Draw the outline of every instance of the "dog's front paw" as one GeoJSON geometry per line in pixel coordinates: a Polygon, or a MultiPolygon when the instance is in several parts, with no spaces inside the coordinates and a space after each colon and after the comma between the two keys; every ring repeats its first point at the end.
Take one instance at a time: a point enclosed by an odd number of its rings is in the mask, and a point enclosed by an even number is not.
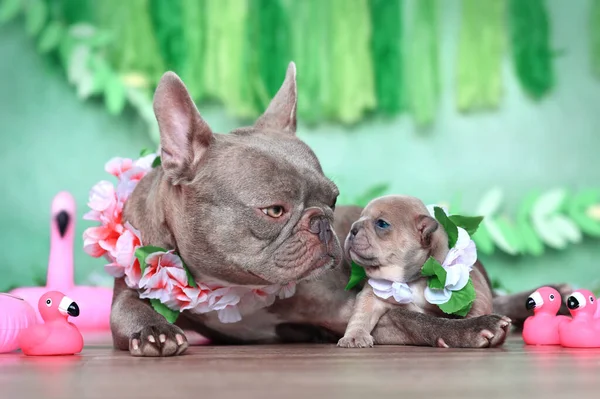
{"type": "Polygon", "coordinates": [[[183,353],[188,348],[188,341],[183,331],[175,325],[164,323],[143,328],[140,332],[134,334],[130,337],[129,344],[129,350],[131,355],[145,357],[161,357],[179,355],[183,353]]]}
{"type": "Polygon", "coordinates": [[[483,348],[496,347],[503,344],[508,334],[511,323],[510,319],[504,316],[496,315],[487,315],[469,319],[457,320],[459,324],[455,324],[445,337],[439,337],[436,343],[438,347],[483,348]]]}
{"type": "Polygon", "coordinates": [[[344,337],[339,340],[337,345],[340,347],[349,348],[362,348],[373,347],[373,338],[368,332],[364,331],[354,331],[354,332],[345,333],[344,337]]]}

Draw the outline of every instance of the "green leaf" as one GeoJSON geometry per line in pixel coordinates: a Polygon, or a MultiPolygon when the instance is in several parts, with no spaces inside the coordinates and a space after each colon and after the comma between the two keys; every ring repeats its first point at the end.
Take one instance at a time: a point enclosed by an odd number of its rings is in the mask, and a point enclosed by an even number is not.
{"type": "Polygon", "coordinates": [[[15,18],[22,9],[23,5],[23,0],[2,0],[0,3],[0,24],[6,23],[15,18]]]}
{"type": "Polygon", "coordinates": [[[172,324],[176,321],[180,313],[180,312],[172,310],[162,303],[157,299],[150,299],[150,302],[155,311],[165,317],[168,322],[172,324]]]}
{"type": "Polygon", "coordinates": [[[496,219],[496,225],[499,231],[505,239],[508,244],[513,250],[515,255],[521,251],[522,247],[522,242],[521,238],[516,229],[515,225],[505,216],[501,216],[496,219]]]}
{"type": "Polygon", "coordinates": [[[518,255],[518,249],[512,246],[508,239],[504,235],[503,231],[495,220],[487,218],[483,221],[483,225],[487,230],[493,242],[503,251],[509,254],[514,255],[518,255]]]}
{"type": "Polygon", "coordinates": [[[117,75],[113,73],[113,75],[108,81],[104,92],[107,109],[111,114],[116,115],[120,114],[123,110],[125,106],[126,102],[126,94],[125,87],[117,75]]]}
{"type": "Polygon", "coordinates": [[[539,197],[539,193],[535,191],[528,194],[519,208],[517,215],[517,220],[516,225],[522,241],[522,252],[535,256],[540,256],[544,253],[545,247],[533,228],[531,224],[531,213],[534,205],[539,197]]]}
{"type": "Polygon", "coordinates": [[[142,247],[136,248],[135,255],[139,262],[142,274],[143,274],[146,266],[146,258],[151,254],[157,252],[167,252],[167,250],[166,249],[154,246],[146,246],[142,247]]]}
{"type": "Polygon", "coordinates": [[[145,149],[142,149],[140,153],[140,157],[144,157],[153,153],[153,151],[147,148],[143,148],[145,149]]]}
{"type": "Polygon", "coordinates": [[[188,268],[183,261],[183,258],[182,260],[182,264],[187,276],[188,280],[188,285],[195,288],[196,287],[197,287],[196,283],[193,277],[188,268]]]}
{"type": "Polygon", "coordinates": [[[434,209],[434,214],[436,219],[444,228],[448,236],[448,242],[449,248],[453,248],[456,244],[458,237],[458,231],[457,227],[448,217],[442,208],[435,206],[434,209]]]}
{"type": "Polygon", "coordinates": [[[473,235],[477,230],[479,226],[483,219],[483,216],[472,216],[474,217],[466,216],[456,215],[452,215],[448,218],[458,227],[460,227],[467,231],[468,235],[473,235]]]}
{"type": "Polygon", "coordinates": [[[445,282],[446,278],[446,272],[440,263],[433,257],[429,257],[429,258],[425,263],[422,268],[421,274],[426,277],[435,276],[439,277],[441,281],[445,282]]]}
{"type": "Polygon", "coordinates": [[[364,279],[367,277],[364,268],[352,262],[351,267],[351,273],[349,281],[346,287],[345,286],[345,290],[349,290],[353,288],[358,284],[364,279]]]}
{"type": "Polygon", "coordinates": [[[485,217],[490,216],[496,213],[500,207],[503,198],[503,194],[501,189],[497,188],[493,188],[493,189],[486,193],[480,203],[476,212],[474,213],[481,215],[485,217]]]}
{"type": "Polygon", "coordinates": [[[484,222],[479,228],[476,233],[471,237],[476,244],[478,252],[480,252],[489,255],[494,254],[495,246],[488,229],[486,227],[484,222]]]}
{"type": "Polygon", "coordinates": [[[429,288],[434,289],[444,289],[445,285],[445,283],[441,281],[439,277],[435,276],[433,276],[428,279],[428,284],[429,288]]]}
{"type": "Polygon", "coordinates": [[[26,12],[25,19],[25,23],[26,31],[29,35],[34,36],[38,34],[43,28],[48,16],[48,8],[45,0],[28,0],[28,6],[26,12]]]}
{"type": "Polygon", "coordinates": [[[161,165],[161,157],[159,156],[157,156],[153,162],[151,166],[153,167],[151,168],[154,168],[161,165]]]}
{"type": "Polygon", "coordinates": [[[600,190],[594,189],[588,189],[590,190],[585,190],[575,195],[569,202],[567,208],[568,215],[579,227],[585,234],[595,237],[600,237],[600,223],[597,221],[592,219],[586,214],[589,207],[600,203],[600,190]]]}
{"type": "Polygon", "coordinates": [[[64,27],[60,23],[56,21],[52,21],[45,27],[40,36],[38,44],[38,49],[41,53],[45,53],[49,52],[53,50],[58,46],[60,42],[63,37],[65,31],[64,27]]]}
{"type": "Polygon", "coordinates": [[[449,301],[444,304],[439,305],[440,309],[444,312],[448,314],[455,314],[464,317],[469,312],[474,301],[476,297],[476,293],[471,278],[462,290],[452,292],[452,295],[449,301]]]}

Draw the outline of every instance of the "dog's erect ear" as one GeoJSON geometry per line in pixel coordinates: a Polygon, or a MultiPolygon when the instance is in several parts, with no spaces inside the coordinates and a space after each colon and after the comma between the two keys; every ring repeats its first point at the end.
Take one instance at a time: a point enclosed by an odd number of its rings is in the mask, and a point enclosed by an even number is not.
{"type": "Polygon", "coordinates": [[[184,183],[193,179],[196,166],[210,144],[213,138],[212,130],[201,117],[184,84],[174,72],[167,72],[162,77],[155,92],[153,108],[160,129],[161,164],[167,176],[173,184],[184,183]]]}
{"type": "Polygon", "coordinates": [[[431,247],[433,239],[433,234],[438,230],[439,224],[435,219],[429,216],[425,215],[419,215],[416,220],[416,225],[417,231],[419,235],[422,247],[427,248],[431,247]]]}
{"type": "Polygon", "coordinates": [[[258,129],[263,129],[274,130],[292,134],[296,134],[296,119],[297,99],[296,76],[296,69],[295,65],[292,61],[288,67],[285,79],[281,87],[262,116],[257,121],[254,126],[258,129]]]}

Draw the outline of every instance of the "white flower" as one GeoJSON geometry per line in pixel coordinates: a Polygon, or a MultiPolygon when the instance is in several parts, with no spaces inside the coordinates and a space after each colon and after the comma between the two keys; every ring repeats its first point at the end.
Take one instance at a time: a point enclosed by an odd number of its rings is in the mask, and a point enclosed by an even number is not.
{"type": "Polygon", "coordinates": [[[386,300],[392,296],[397,303],[402,304],[411,303],[413,300],[413,294],[411,288],[407,284],[399,282],[394,282],[382,279],[369,279],[368,282],[372,288],[375,295],[386,300]]]}

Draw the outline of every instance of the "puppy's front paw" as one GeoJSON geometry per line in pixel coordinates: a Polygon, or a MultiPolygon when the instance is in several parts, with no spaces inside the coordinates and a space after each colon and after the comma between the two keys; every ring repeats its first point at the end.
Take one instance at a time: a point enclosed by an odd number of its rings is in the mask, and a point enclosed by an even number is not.
{"type": "Polygon", "coordinates": [[[165,323],[165,324],[154,325],[143,328],[140,332],[132,335],[129,341],[129,350],[131,355],[143,357],[159,357],[179,355],[183,353],[188,347],[187,339],[183,331],[178,327],[174,325],[165,323]]]}
{"type": "Polygon", "coordinates": [[[364,331],[357,331],[353,332],[347,333],[339,340],[337,345],[340,347],[349,348],[362,348],[373,347],[373,338],[368,332],[364,331]]]}

